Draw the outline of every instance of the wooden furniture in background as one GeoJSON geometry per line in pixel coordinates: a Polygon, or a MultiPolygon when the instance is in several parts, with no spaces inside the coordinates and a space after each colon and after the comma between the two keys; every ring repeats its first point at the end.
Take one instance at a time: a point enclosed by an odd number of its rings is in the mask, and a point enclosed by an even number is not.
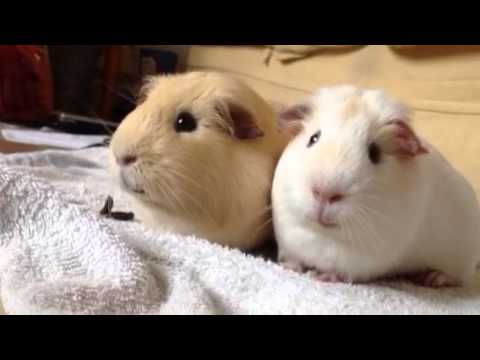
{"type": "Polygon", "coordinates": [[[43,147],[34,145],[23,144],[10,142],[5,140],[0,136],[0,154],[5,154],[20,153],[38,151],[47,149],[47,147],[43,147]]]}
{"type": "Polygon", "coordinates": [[[26,144],[18,143],[9,141],[3,138],[2,134],[2,130],[6,126],[0,123],[0,154],[5,154],[20,153],[37,151],[49,149],[47,148],[49,147],[26,144]]]}
{"type": "Polygon", "coordinates": [[[101,118],[107,120],[111,119],[114,94],[113,95],[112,89],[116,89],[118,76],[120,75],[122,63],[122,46],[106,46],[104,52],[104,59],[103,82],[101,97],[100,108],[98,112],[101,118]]]}

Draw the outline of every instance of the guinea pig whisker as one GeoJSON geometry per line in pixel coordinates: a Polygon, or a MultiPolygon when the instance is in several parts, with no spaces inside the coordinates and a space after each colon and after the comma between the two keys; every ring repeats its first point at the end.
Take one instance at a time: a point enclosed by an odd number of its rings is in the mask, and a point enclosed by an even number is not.
{"type": "Polygon", "coordinates": [[[171,174],[175,176],[180,180],[188,182],[194,186],[198,189],[204,191],[209,192],[209,190],[201,186],[196,181],[189,177],[185,174],[177,171],[171,168],[170,167],[167,171],[171,174]]]}
{"type": "Polygon", "coordinates": [[[212,214],[208,210],[209,207],[201,204],[200,201],[187,192],[181,191],[180,190],[180,194],[187,197],[191,200],[192,204],[197,210],[196,214],[202,215],[202,214],[209,219],[211,223],[217,224],[218,223],[212,214]]]}
{"type": "Polygon", "coordinates": [[[368,233],[366,237],[364,234],[360,234],[356,239],[357,247],[358,245],[367,251],[374,251],[374,243],[364,240],[368,236],[370,236],[371,230],[368,225],[369,224],[368,220],[365,220],[364,213],[357,208],[357,212],[352,219],[354,226],[358,229],[358,233],[365,231],[368,233]]]}
{"type": "Polygon", "coordinates": [[[170,192],[165,189],[164,182],[160,182],[155,188],[160,194],[161,192],[162,200],[165,200],[167,203],[167,207],[170,209],[175,209],[176,207],[171,197],[170,192]]]}
{"type": "Polygon", "coordinates": [[[380,199],[381,198],[377,195],[379,194],[375,194],[367,192],[362,192],[364,193],[358,194],[358,197],[363,197],[378,200],[376,199],[380,199]]]}
{"type": "Polygon", "coordinates": [[[373,237],[374,242],[368,242],[369,246],[374,253],[378,248],[374,245],[376,244],[380,244],[378,245],[384,244],[385,240],[381,238],[376,230],[369,212],[371,209],[364,207],[360,207],[359,210],[359,219],[362,219],[365,226],[365,228],[369,233],[369,235],[373,237]]]}
{"type": "Polygon", "coordinates": [[[347,228],[348,237],[350,244],[354,247],[358,246],[358,241],[355,237],[355,229],[357,224],[356,223],[353,219],[353,218],[346,221],[347,225],[346,230],[347,228]]]}
{"type": "Polygon", "coordinates": [[[358,217],[355,217],[349,220],[349,230],[351,241],[351,242],[354,246],[358,246],[359,239],[357,235],[356,237],[356,228],[358,228],[359,227],[357,222],[355,219],[358,217]]]}
{"type": "Polygon", "coordinates": [[[269,219],[258,226],[254,231],[254,233],[255,235],[262,231],[269,225],[272,223],[273,223],[273,219],[271,216],[269,219]]]}
{"type": "MultiPolygon", "coordinates": [[[[198,210],[199,213],[204,214],[209,217],[212,222],[217,223],[213,215],[208,210],[210,207],[205,204],[202,205],[199,199],[196,198],[187,192],[178,190],[182,195],[187,196],[198,210]]],[[[201,186],[191,178],[184,174],[172,169],[168,169],[169,173],[175,176],[178,180],[190,183],[198,189],[204,191],[208,194],[208,198],[212,198],[211,193],[210,195],[210,190],[206,189],[201,186]]]]}
{"type": "Polygon", "coordinates": [[[137,104],[133,98],[110,86],[106,83],[107,82],[102,81],[104,87],[111,93],[125,100],[136,107],[137,104]]]}
{"type": "Polygon", "coordinates": [[[262,230],[263,228],[273,222],[272,210],[272,206],[267,206],[259,213],[258,218],[261,218],[259,219],[266,217],[268,214],[268,217],[266,221],[259,226],[260,229],[258,231],[262,230]]]}
{"type": "Polygon", "coordinates": [[[157,175],[156,171],[153,171],[154,177],[157,179],[155,189],[159,193],[160,193],[163,200],[167,203],[167,207],[171,210],[177,209],[179,207],[186,210],[182,203],[179,200],[175,193],[172,189],[167,178],[162,174],[157,175]]]}
{"type": "MultiPolygon", "coordinates": [[[[189,192],[180,190],[184,187],[180,186],[176,187],[175,194],[172,194],[175,198],[177,202],[182,208],[184,212],[192,216],[199,215],[204,215],[209,218],[211,222],[215,224],[219,222],[214,217],[209,210],[211,207],[206,204],[202,204],[200,200],[191,195],[189,192]],[[189,198],[191,205],[191,207],[186,208],[184,203],[182,202],[180,198],[189,198]]],[[[170,176],[174,178],[174,182],[188,182],[193,185],[200,190],[205,190],[208,194],[209,191],[202,188],[199,184],[189,177],[182,173],[172,169],[168,169],[167,172],[170,176]]],[[[209,195],[208,198],[212,198],[209,195]]]]}
{"type": "Polygon", "coordinates": [[[375,209],[370,207],[363,206],[364,210],[379,218],[383,221],[389,226],[395,225],[394,224],[390,218],[386,215],[375,209]]]}
{"type": "Polygon", "coordinates": [[[346,239],[347,242],[351,244],[352,244],[351,235],[350,236],[349,225],[349,221],[347,220],[342,220],[340,223],[341,227],[340,225],[341,234],[342,238],[346,239]]]}
{"type": "Polygon", "coordinates": [[[269,211],[273,210],[273,208],[272,204],[270,204],[265,207],[265,211],[269,211]]]}
{"type": "Polygon", "coordinates": [[[357,196],[356,194],[356,199],[358,199],[359,203],[365,204],[366,203],[368,204],[367,209],[369,209],[371,205],[372,206],[376,206],[377,204],[381,204],[385,201],[380,197],[375,195],[363,194],[358,194],[357,196]]]}
{"type": "Polygon", "coordinates": [[[365,247],[365,246],[362,240],[361,236],[355,236],[355,234],[361,232],[363,228],[363,224],[362,223],[359,219],[360,217],[359,210],[357,209],[356,208],[351,217],[350,217],[345,221],[348,225],[348,230],[349,236],[351,239],[351,245],[355,247],[365,247]]]}
{"type": "Polygon", "coordinates": [[[373,215],[379,218],[384,221],[389,225],[391,225],[393,224],[391,220],[383,213],[373,208],[366,208],[366,210],[370,212],[373,215]]]}
{"type": "Polygon", "coordinates": [[[177,192],[178,192],[178,188],[176,192],[169,183],[168,181],[165,181],[164,184],[168,192],[177,205],[181,208],[183,212],[187,214],[191,214],[191,209],[188,209],[184,204],[179,198],[177,192]]]}
{"type": "Polygon", "coordinates": [[[260,212],[260,217],[261,217],[267,214],[272,211],[272,207],[271,205],[266,207],[260,212]]]}
{"type": "MultiPolygon", "coordinates": [[[[195,186],[200,190],[204,191],[208,193],[208,195],[212,195],[210,189],[208,188],[203,187],[194,179],[188,176],[187,177],[188,170],[181,166],[182,165],[177,165],[181,170],[181,172],[175,170],[170,168],[169,169],[171,172],[185,180],[189,181],[191,184],[195,186]]],[[[205,172],[206,175],[209,176],[209,172],[205,172]]],[[[215,178],[211,179],[213,181],[214,179],[215,178]]]]}

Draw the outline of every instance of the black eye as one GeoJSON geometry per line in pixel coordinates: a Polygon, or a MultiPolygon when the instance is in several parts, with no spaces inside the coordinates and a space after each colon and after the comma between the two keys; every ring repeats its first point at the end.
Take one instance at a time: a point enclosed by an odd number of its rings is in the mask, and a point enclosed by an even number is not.
{"type": "Polygon", "coordinates": [[[368,153],[369,151],[369,157],[371,161],[373,164],[377,164],[380,162],[381,158],[381,150],[379,146],[377,144],[373,143],[369,146],[368,153]]]}
{"type": "Polygon", "coordinates": [[[196,130],[197,126],[197,121],[193,115],[187,112],[183,112],[177,116],[174,126],[175,126],[175,131],[178,132],[192,132],[196,130]]]}
{"type": "Polygon", "coordinates": [[[321,135],[321,131],[320,131],[316,133],[310,138],[308,145],[308,147],[311,147],[319,141],[321,135]]]}

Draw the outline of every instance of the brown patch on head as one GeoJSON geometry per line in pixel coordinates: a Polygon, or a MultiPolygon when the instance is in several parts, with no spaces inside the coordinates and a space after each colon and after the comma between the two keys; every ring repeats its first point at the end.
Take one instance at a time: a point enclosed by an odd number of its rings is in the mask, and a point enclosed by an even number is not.
{"type": "Polygon", "coordinates": [[[331,160],[329,159],[335,159],[339,157],[342,151],[342,146],[337,143],[333,142],[326,142],[322,143],[320,156],[328,162],[331,160]]]}
{"type": "Polygon", "coordinates": [[[348,99],[345,104],[342,110],[342,118],[346,120],[350,120],[354,118],[356,114],[358,114],[362,109],[362,105],[361,100],[359,97],[355,96],[348,99]]]}

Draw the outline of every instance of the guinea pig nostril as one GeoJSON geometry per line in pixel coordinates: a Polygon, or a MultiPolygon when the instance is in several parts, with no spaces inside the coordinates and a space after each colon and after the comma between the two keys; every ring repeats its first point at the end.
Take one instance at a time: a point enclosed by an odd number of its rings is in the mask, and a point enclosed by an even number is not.
{"type": "Polygon", "coordinates": [[[337,195],[332,196],[329,198],[329,202],[332,203],[341,202],[339,201],[343,200],[344,196],[340,194],[335,194],[337,195]]]}
{"type": "Polygon", "coordinates": [[[127,166],[132,164],[136,162],[137,161],[137,157],[132,155],[128,155],[130,156],[125,156],[120,159],[120,164],[124,166],[127,166]]]}
{"type": "Polygon", "coordinates": [[[326,203],[331,204],[339,202],[343,200],[345,196],[339,193],[335,193],[327,191],[322,190],[317,187],[316,187],[312,189],[313,196],[314,194],[315,199],[322,203],[326,203]]]}
{"type": "Polygon", "coordinates": [[[325,195],[324,191],[323,191],[317,187],[316,187],[312,189],[312,192],[315,199],[320,202],[323,203],[327,201],[329,197],[325,195]]]}

